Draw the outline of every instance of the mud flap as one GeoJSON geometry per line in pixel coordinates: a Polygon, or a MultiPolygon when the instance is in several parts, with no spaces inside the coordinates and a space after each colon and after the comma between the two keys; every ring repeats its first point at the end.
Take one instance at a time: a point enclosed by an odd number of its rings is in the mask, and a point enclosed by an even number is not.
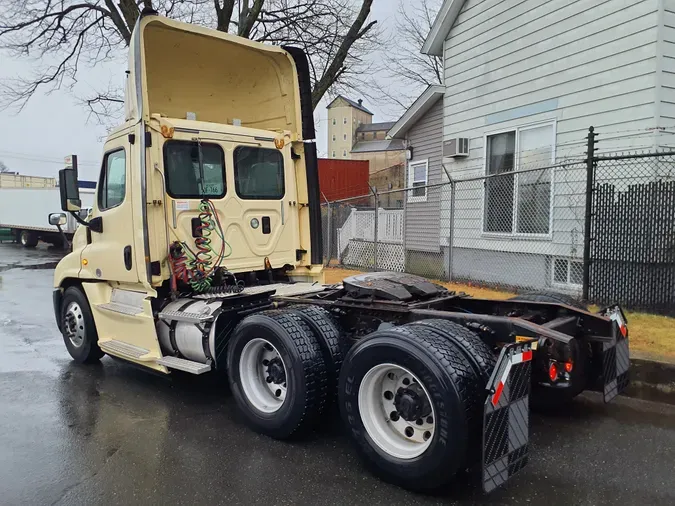
{"type": "Polygon", "coordinates": [[[627,319],[618,305],[609,307],[601,311],[602,315],[607,317],[614,322],[612,341],[603,343],[602,365],[603,371],[602,381],[603,383],[603,398],[605,403],[609,402],[626,389],[629,383],[629,369],[630,365],[628,332],[627,327],[627,319]]]}
{"type": "Polygon", "coordinates": [[[482,462],[482,486],[485,493],[490,492],[507,481],[525,466],[528,458],[529,440],[529,399],[531,380],[531,369],[533,350],[536,350],[537,341],[523,343],[513,343],[503,347],[493,373],[487,385],[488,394],[484,406],[482,462]]]}

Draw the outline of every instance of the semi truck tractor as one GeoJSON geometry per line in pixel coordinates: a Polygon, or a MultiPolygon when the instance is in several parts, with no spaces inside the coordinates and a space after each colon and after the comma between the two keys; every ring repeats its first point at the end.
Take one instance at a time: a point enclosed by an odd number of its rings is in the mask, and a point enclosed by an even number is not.
{"type": "Polygon", "coordinates": [[[320,199],[308,60],[299,48],[266,45],[202,27],[175,22],[146,9],[136,24],[129,49],[124,122],[107,137],[93,208],[86,219],[76,216],[82,202],[71,168],[59,172],[62,209],[82,222],[73,239],[73,250],[56,267],[53,296],[55,316],[67,350],[76,362],[92,363],[108,355],[166,375],[225,373],[242,417],[253,430],[279,440],[301,437],[338,411],[359,455],[381,478],[416,491],[450,486],[460,476],[476,476],[486,493],[503,484],[528,463],[530,404],[564,404],[586,389],[598,389],[608,402],[628,385],[628,334],[626,320],[618,305],[592,312],[577,302],[555,293],[522,294],[513,300],[487,300],[456,293],[426,279],[408,274],[375,272],[353,276],[336,285],[323,284],[320,199]]]}

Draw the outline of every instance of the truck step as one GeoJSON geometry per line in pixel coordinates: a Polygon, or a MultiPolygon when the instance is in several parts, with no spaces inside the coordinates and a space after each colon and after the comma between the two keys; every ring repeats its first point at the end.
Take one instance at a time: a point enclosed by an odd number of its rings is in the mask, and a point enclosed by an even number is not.
{"type": "Polygon", "coordinates": [[[174,369],[197,375],[205,373],[211,370],[211,366],[210,365],[170,356],[166,356],[157,360],[157,363],[171,369],[174,369]]]}
{"type": "Polygon", "coordinates": [[[197,313],[178,311],[161,311],[158,316],[162,320],[170,322],[171,321],[191,323],[204,323],[213,321],[214,317],[213,314],[197,313]]]}
{"type": "Polygon", "coordinates": [[[134,316],[143,312],[143,302],[147,295],[146,293],[120,289],[113,289],[110,302],[96,305],[97,308],[128,315],[134,316]]]}
{"type": "MultiPolygon", "coordinates": [[[[149,353],[149,350],[124,342],[115,340],[110,340],[106,341],[99,341],[99,346],[101,350],[112,355],[130,359],[143,361],[143,357],[149,353]]],[[[151,358],[144,360],[153,360],[151,358]]]]}

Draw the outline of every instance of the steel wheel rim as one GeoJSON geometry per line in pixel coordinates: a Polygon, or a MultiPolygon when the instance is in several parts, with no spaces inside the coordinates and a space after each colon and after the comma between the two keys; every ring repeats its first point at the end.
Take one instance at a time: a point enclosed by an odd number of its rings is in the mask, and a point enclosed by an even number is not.
{"type": "Polygon", "coordinates": [[[267,340],[260,338],[254,338],[245,345],[241,353],[239,363],[241,387],[246,398],[255,409],[265,413],[274,413],[281,408],[285,400],[287,389],[287,368],[277,349],[267,340]]]}
{"type": "Polygon", "coordinates": [[[358,398],[359,411],[363,425],[373,442],[382,450],[391,456],[406,460],[414,459],[424,453],[429,447],[434,437],[436,416],[431,398],[424,384],[409,370],[396,364],[385,363],[374,366],[364,376],[359,387],[358,398]],[[409,421],[398,415],[395,401],[397,392],[415,383],[419,386],[418,390],[423,393],[431,411],[420,419],[409,421]],[[397,416],[391,415],[397,412],[397,416]]]}
{"type": "Polygon", "coordinates": [[[77,302],[71,302],[66,309],[64,320],[64,332],[72,344],[74,346],[79,348],[83,343],[86,336],[85,324],[82,310],[77,302]]]}

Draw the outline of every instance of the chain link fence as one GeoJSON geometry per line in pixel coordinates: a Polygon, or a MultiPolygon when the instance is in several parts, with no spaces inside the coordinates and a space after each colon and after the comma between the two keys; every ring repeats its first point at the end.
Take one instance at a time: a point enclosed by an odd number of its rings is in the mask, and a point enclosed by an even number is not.
{"type": "Polygon", "coordinates": [[[591,130],[588,151],[592,156],[547,166],[521,166],[517,172],[507,165],[497,174],[452,180],[446,171],[438,184],[416,184],[402,190],[380,192],[323,204],[325,263],[360,270],[382,270],[412,273],[437,280],[457,282],[515,292],[546,290],[569,294],[599,304],[620,303],[624,306],[675,315],[675,152],[596,155],[595,136],[591,130]]]}

